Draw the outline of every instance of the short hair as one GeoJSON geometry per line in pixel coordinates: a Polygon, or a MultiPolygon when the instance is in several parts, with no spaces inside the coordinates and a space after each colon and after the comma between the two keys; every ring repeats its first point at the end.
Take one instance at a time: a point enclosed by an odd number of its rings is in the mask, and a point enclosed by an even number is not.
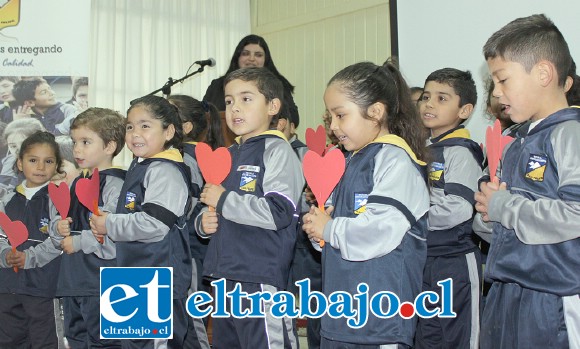
{"type": "Polygon", "coordinates": [[[47,82],[45,79],[37,77],[31,79],[21,80],[15,83],[12,93],[14,97],[17,104],[19,105],[23,105],[25,101],[35,100],[36,87],[47,82]]]}
{"type": "Polygon", "coordinates": [[[73,80],[72,89],[72,99],[74,100],[78,91],[79,88],[83,86],[89,86],[88,77],[80,77],[73,80]]]}
{"type": "Polygon", "coordinates": [[[25,118],[12,121],[8,123],[3,132],[2,138],[6,143],[9,136],[15,133],[22,133],[26,138],[37,132],[42,131],[46,131],[43,125],[37,118],[25,118]]]}
{"type": "MultiPolygon", "coordinates": [[[[267,102],[269,102],[276,98],[280,100],[283,104],[284,96],[284,89],[282,83],[271,71],[266,68],[248,67],[250,68],[245,68],[239,69],[228,74],[224,81],[224,87],[230,82],[234,80],[241,80],[247,82],[254,82],[259,92],[264,95],[267,102]]],[[[279,116],[275,115],[272,120],[272,123],[277,122],[279,116]]]]}
{"type": "Polygon", "coordinates": [[[516,62],[522,64],[528,74],[533,67],[541,60],[547,60],[554,64],[558,75],[558,86],[564,86],[570,67],[572,59],[568,46],[562,34],[552,21],[543,14],[537,14],[531,16],[519,18],[509,23],[496,32],[488,39],[483,48],[483,53],[486,60],[498,57],[508,61],[516,62]]]}
{"type": "Polygon", "coordinates": [[[91,107],[79,114],[73,121],[70,128],[72,130],[82,127],[86,127],[96,133],[103,141],[106,147],[111,141],[116,142],[116,148],[113,154],[113,157],[119,154],[123,148],[125,143],[126,120],[119,112],[106,108],[91,107]]]}
{"type": "Polygon", "coordinates": [[[410,87],[410,93],[412,94],[417,92],[421,92],[421,94],[424,90],[424,88],[423,87],[419,87],[415,86],[416,87],[410,87]]]}
{"type": "Polygon", "coordinates": [[[12,81],[10,82],[17,83],[20,79],[20,77],[18,76],[0,76],[0,81],[5,80],[12,81]]]}
{"type": "Polygon", "coordinates": [[[433,72],[426,78],[425,83],[432,81],[443,84],[447,84],[453,88],[455,93],[460,97],[459,108],[467,104],[471,104],[475,107],[477,100],[477,90],[471,74],[469,71],[463,71],[453,68],[443,68],[433,72]]]}

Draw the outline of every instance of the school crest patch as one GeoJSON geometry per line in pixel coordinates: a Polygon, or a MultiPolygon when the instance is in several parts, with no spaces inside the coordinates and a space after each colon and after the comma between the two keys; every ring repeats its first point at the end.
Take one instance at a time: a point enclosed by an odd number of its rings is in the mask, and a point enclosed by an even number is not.
{"type": "Polygon", "coordinates": [[[440,180],[444,170],[444,163],[434,162],[430,165],[429,175],[429,179],[432,181],[436,181],[440,180]]]}
{"type": "Polygon", "coordinates": [[[127,192],[126,194],[125,203],[125,208],[132,211],[135,209],[135,202],[136,194],[131,192],[127,192]]]}
{"type": "Polygon", "coordinates": [[[239,188],[244,191],[249,192],[254,192],[256,187],[257,176],[257,172],[249,172],[245,171],[247,172],[243,172],[241,176],[239,188]]]}
{"type": "Polygon", "coordinates": [[[39,231],[44,234],[48,234],[48,230],[49,220],[48,218],[41,218],[40,222],[39,231]]]}
{"type": "Polygon", "coordinates": [[[354,212],[357,216],[358,215],[366,211],[366,206],[368,199],[368,194],[360,193],[354,193],[354,212]]]}
{"type": "Polygon", "coordinates": [[[544,180],[544,174],[546,169],[547,163],[547,156],[541,155],[530,154],[530,157],[527,163],[526,167],[526,171],[525,178],[530,179],[534,181],[540,182],[544,180]]]}

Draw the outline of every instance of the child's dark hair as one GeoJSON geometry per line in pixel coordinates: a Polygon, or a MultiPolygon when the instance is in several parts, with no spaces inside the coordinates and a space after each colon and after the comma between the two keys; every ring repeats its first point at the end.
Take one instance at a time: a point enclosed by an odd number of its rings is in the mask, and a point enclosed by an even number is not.
{"type": "Polygon", "coordinates": [[[175,131],[173,138],[165,142],[164,149],[172,147],[182,150],[183,134],[182,121],[181,121],[177,107],[162,97],[152,95],[148,95],[132,101],[131,105],[127,111],[128,115],[132,109],[136,107],[141,107],[145,109],[150,113],[152,118],[156,119],[161,121],[163,129],[167,129],[170,125],[174,125],[175,131]]]}
{"type": "Polygon", "coordinates": [[[566,97],[567,99],[568,105],[580,106],[580,76],[577,75],[576,70],[576,65],[573,59],[571,66],[568,76],[572,79],[572,85],[566,93],[566,97]]]}
{"type": "Polygon", "coordinates": [[[411,87],[410,89],[410,93],[412,94],[417,92],[421,92],[421,94],[424,90],[424,88],[422,87],[414,86],[416,87],[411,87]]]}
{"type": "Polygon", "coordinates": [[[76,100],[76,95],[78,91],[79,88],[83,86],[88,86],[89,82],[88,81],[88,77],[80,77],[73,80],[72,89],[72,96],[71,100],[76,100]]]}
{"type": "Polygon", "coordinates": [[[55,136],[51,133],[47,131],[37,131],[30,136],[24,140],[19,150],[18,159],[23,160],[24,156],[33,146],[37,145],[41,145],[45,144],[49,146],[53,149],[56,160],[56,169],[57,173],[61,173],[62,159],[59,146],[55,139],[55,136]]]}
{"type": "Polygon", "coordinates": [[[468,71],[463,71],[453,68],[443,68],[433,72],[425,79],[425,84],[430,81],[434,81],[441,84],[446,84],[452,87],[454,91],[460,98],[459,107],[461,107],[467,104],[471,104],[475,107],[477,100],[477,92],[475,83],[470,72],[468,71]]]}
{"type": "Polygon", "coordinates": [[[391,134],[397,135],[405,140],[417,157],[422,160],[426,160],[426,145],[427,133],[421,121],[416,107],[411,98],[410,89],[396,66],[391,60],[387,60],[381,67],[369,62],[357,63],[347,67],[340,71],[329,81],[328,85],[335,84],[348,97],[350,101],[358,105],[361,113],[364,117],[370,119],[367,113],[368,108],[373,104],[379,102],[386,106],[386,114],[382,121],[391,134]]]}
{"type": "Polygon", "coordinates": [[[24,79],[19,81],[15,83],[12,93],[15,99],[15,102],[19,105],[24,105],[24,102],[31,100],[35,100],[36,88],[40,85],[48,82],[42,78],[35,77],[31,79],[24,79]]]}
{"type": "Polygon", "coordinates": [[[292,98],[292,97],[289,93],[285,91],[284,96],[280,110],[278,114],[278,118],[283,118],[287,119],[289,123],[293,123],[295,128],[297,128],[299,124],[299,116],[298,109],[292,98]]]}
{"type": "MultiPolygon", "coordinates": [[[[254,82],[259,92],[265,96],[266,102],[269,102],[276,98],[282,103],[284,98],[284,90],[281,82],[272,72],[265,68],[250,67],[248,68],[239,69],[228,74],[224,81],[224,87],[230,82],[234,80],[240,80],[248,82],[254,82]]],[[[278,114],[272,118],[271,127],[276,125],[278,120],[278,114]]]]}
{"type": "Polygon", "coordinates": [[[230,65],[225,75],[227,75],[232,72],[236,70],[240,69],[239,63],[239,59],[243,51],[244,47],[250,44],[256,44],[260,46],[264,51],[265,55],[264,67],[271,71],[282,83],[285,89],[289,90],[290,92],[294,92],[294,86],[291,85],[289,81],[280,74],[275,66],[268,46],[264,38],[258,35],[250,34],[240,40],[240,41],[236,47],[233,55],[231,59],[230,65]]]}
{"type": "Polygon", "coordinates": [[[105,147],[113,140],[116,144],[116,148],[113,157],[119,154],[123,148],[125,143],[126,119],[119,112],[110,109],[93,107],[91,107],[79,114],[73,121],[70,128],[72,130],[77,129],[81,127],[85,127],[96,133],[103,140],[105,147]]]}
{"type": "Polygon", "coordinates": [[[190,122],[193,127],[189,133],[184,135],[184,141],[201,141],[205,134],[203,141],[209,145],[214,150],[225,145],[221,128],[221,120],[219,112],[214,105],[205,101],[201,102],[191,96],[183,95],[172,95],[167,98],[170,103],[176,106],[182,123],[190,122]]]}
{"type": "Polygon", "coordinates": [[[542,60],[550,61],[555,66],[558,76],[558,85],[562,87],[565,83],[571,64],[572,59],[570,53],[569,48],[562,34],[552,21],[543,14],[538,14],[527,17],[519,18],[509,23],[492,35],[487,41],[483,48],[483,53],[486,60],[492,59],[498,57],[508,61],[516,62],[522,64],[528,74],[535,65],[542,60]]]}

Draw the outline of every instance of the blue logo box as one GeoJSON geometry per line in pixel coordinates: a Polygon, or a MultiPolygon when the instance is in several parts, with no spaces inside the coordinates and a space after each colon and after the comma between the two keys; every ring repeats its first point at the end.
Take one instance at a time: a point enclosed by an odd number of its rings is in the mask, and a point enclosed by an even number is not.
{"type": "Polygon", "coordinates": [[[102,339],[171,339],[173,334],[172,280],[172,268],[101,268],[100,287],[100,334],[102,339]]]}

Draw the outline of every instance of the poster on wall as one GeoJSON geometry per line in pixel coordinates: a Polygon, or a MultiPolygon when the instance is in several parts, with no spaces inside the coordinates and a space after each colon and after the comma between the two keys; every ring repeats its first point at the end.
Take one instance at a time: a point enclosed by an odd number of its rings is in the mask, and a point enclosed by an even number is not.
{"type": "Polygon", "coordinates": [[[71,165],[75,163],[72,157],[72,145],[69,135],[72,119],[89,106],[88,93],[90,6],[90,0],[0,0],[0,196],[13,188],[23,180],[14,167],[21,143],[28,136],[38,130],[46,130],[55,134],[61,147],[61,152],[71,165]]]}

